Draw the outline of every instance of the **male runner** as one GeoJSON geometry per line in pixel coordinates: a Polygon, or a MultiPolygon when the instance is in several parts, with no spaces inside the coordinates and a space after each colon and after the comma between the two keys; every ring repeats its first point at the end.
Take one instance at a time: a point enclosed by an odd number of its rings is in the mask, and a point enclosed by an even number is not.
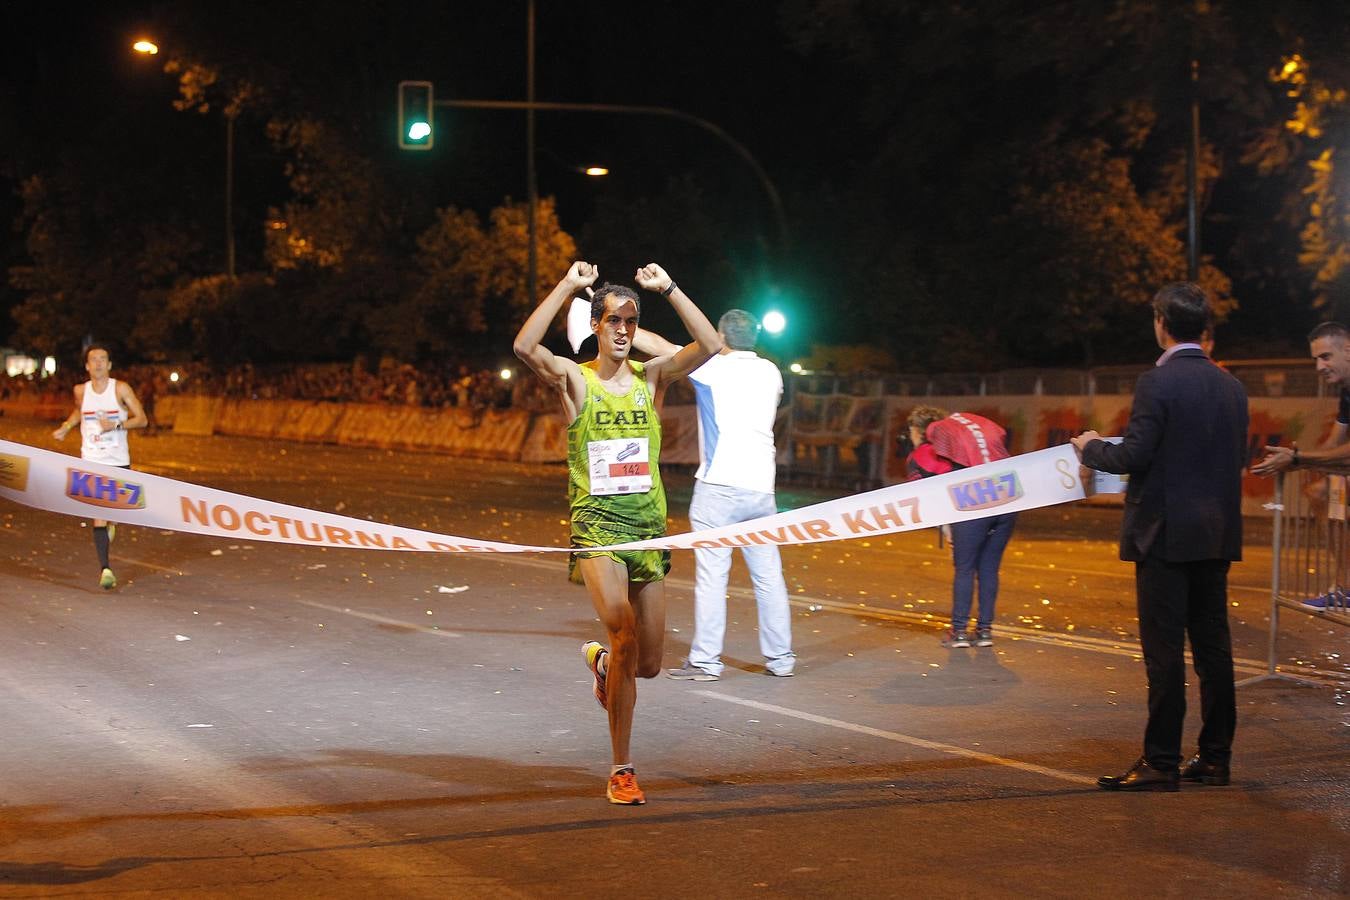
{"type": "MultiPolygon", "coordinates": [[[[74,386],[75,409],[52,434],[57,441],[63,440],[76,425],[81,425],[81,458],[88,461],[126,468],[130,466],[127,430],[146,427],[148,419],[134,391],[128,383],[110,378],[111,361],[108,350],[102,345],[92,344],[85,350],[85,368],[90,377],[89,382],[74,386]]],[[[99,583],[104,590],[112,590],[116,585],[116,578],[109,563],[109,546],[115,535],[115,526],[96,518],[93,522],[93,538],[101,570],[99,583]]]]}
{"type": "MultiPolygon", "coordinates": [[[[540,343],[567,299],[596,282],[598,269],[578,260],[526,321],[512,345],[516,355],[559,395],[567,421],[572,547],[587,548],[654,538],[665,535],[666,500],[658,466],[661,437],[660,421],[653,401],[662,386],[694,369],[718,351],[722,344],[712,324],[659,265],[652,263],[636,271],[637,285],[667,297],[695,341],[672,354],[641,363],[628,359],[638,326],[639,302],[634,290],[605,283],[592,294],[591,329],[598,341],[597,359],[584,365],[554,355],[540,343]]],[[[661,672],[665,617],[664,578],[669,569],[670,551],[580,551],[571,555],[571,577],[581,576],[608,635],[609,647],[589,641],[582,648],[593,674],[595,697],[608,712],[613,760],[606,796],[615,804],[644,804],[629,756],[637,677],[652,678],[661,672]]]]}

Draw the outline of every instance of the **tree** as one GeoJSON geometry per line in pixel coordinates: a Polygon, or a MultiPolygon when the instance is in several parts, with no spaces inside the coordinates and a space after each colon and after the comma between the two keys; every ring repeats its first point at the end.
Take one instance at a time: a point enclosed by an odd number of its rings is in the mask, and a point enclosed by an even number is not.
{"type": "MultiPolygon", "coordinates": [[[[509,201],[491,211],[486,227],[475,212],[449,207],[438,211],[435,222],[418,237],[411,291],[373,314],[370,325],[380,345],[387,351],[403,358],[467,351],[482,340],[470,340],[467,335],[488,335],[502,346],[538,301],[528,296],[526,282],[528,244],[526,204],[509,201]]],[[[538,202],[536,228],[537,265],[543,282],[564,271],[576,257],[575,241],[560,226],[552,198],[543,198],[538,202]]]]}
{"type": "Polygon", "coordinates": [[[148,220],[127,215],[139,183],[98,179],[97,173],[62,166],[46,176],[31,176],[22,185],[23,211],[21,225],[26,233],[27,264],[10,268],[10,283],[25,296],[12,313],[16,324],[15,342],[40,351],[77,357],[80,338],[87,335],[113,343],[119,350],[131,346],[145,291],[170,284],[191,266],[201,245],[170,221],[148,220]]]}
{"type": "MultiPolygon", "coordinates": [[[[1012,218],[1017,232],[1025,235],[1013,255],[1015,269],[1023,273],[1027,281],[1014,293],[1022,299],[1014,316],[1025,321],[1026,334],[1039,334],[1049,346],[1078,345],[1086,365],[1095,363],[1102,337],[1117,341],[1132,308],[1145,307],[1162,284],[1186,277],[1184,246],[1156,209],[1145,204],[1131,179],[1127,157],[1111,154],[1104,142],[1091,140],[1066,147],[1045,147],[1039,157],[1035,184],[1022,184],[1016,191],[1012,218]]],[[[1227,277],[1206,261],[1198,279],[1209,290],[1221,319],[1235,306],[1227,277]]]]}
{"type": "MultiPolygon", "coordinates": [[[[1190,61],[1199,60],[1198,94],[1203,137],[1200,193],[1205,281],[1228,302],[1242,298],[1230,320],[1255,340],[1277,345],[1304,331],[1313,310],[1338,282],[1344,209],[1319,154],[1345,140],[1307,148],[1282,128],[1298,103],[1324,111],[1350,80],[1344,54],[1350,23],[1346,5],[1309,2],[1262,5],[1223,0],[1177,6],[1157,0],[1088,4],[1056,0],[1031,7],[1013,0],[944,5],[912,0],[790,0],[782,7],[784,28],[808,58],[837,60],[831,77],[855,102],[839,111],[853,140],[836,169],[852,172],[836,189],[859,214],[838,224],[852,246],[877,246],[876,264],[858,272],[886,272],[877,317],[920,323],[929,340],[929,365],[946,367],[963,361],[976,347],[988,363],[1085,361],[1141,349],[1093,337],[1116,329],[1158,278],[1178,277],[1186,205],[1181,151],[1189,136],[1190,61]],[[1291,99],[1289,86],[1267,77],[1293,47],[1313,59],[1320,84],[1291,99]],[[1326,287],[1311,291],[1296,258],[1302,231],[1304,262],[1326,287]],[[886,254],[880,235],[894,235],[902,254],[886,254]]],[[[876,290],[876,281],[845,272],[851,294],[876,290]]],[[[893,347],[904,358],[909,344],[893,347]]]]}

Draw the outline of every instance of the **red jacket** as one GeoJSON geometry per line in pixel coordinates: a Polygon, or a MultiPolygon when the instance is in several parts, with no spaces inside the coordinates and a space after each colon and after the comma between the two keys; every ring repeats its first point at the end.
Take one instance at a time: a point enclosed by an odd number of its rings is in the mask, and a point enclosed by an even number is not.
{"type": "Polygon", "coordinates": [[[935,453],[961,467],[969,467],[1006,458],[1010,455],[1006,448],[1006,432],[1002,427],[987,418],[971,413],[954,412],[945,418],[928,425],[925,437],[932,443],[935,453]]]}
{"type": "Polygon", "coordinates": [[[908,481],[948,473],[955,468],[950,461],[939,456],[931,443],[923,443],[911,453],[907,463],[908,481]]]}

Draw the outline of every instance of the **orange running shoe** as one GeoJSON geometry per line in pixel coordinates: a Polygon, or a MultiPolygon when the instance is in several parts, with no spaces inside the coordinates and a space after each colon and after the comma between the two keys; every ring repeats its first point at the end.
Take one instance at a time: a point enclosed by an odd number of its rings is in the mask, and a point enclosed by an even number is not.
{"type": "Polygon", "coordinates": [[[601,708],[607,710],[606,675],[601,673],[599,666],[602,656],[607,655],[608,651],[599,643],[594,641],[590,641],[583,644],[583,653],[587,664],[594,676],[593,687],[594,695],[601,708]]]}
{"type": "Polygon", "coordinates": [[[607,789],[607,797],[612,804],[625,805],[638,805],[645,804],[645,796],[637,783],[634,770],[629,768],[620,771],[609,778],[607,789]]]}

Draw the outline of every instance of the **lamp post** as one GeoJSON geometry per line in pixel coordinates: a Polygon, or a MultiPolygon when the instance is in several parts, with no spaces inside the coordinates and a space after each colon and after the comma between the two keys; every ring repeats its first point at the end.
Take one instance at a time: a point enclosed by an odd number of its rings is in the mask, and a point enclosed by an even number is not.
{"type": "MultiPolygon", "coordinates": [[[[236,278],[236,266],[235,237],[233,221],[234,165],[234,139],[235,121],[239,112],[238,103],[228,103],[223,114],[226,126],[225,159],[225,181],[224,204],[226,264],[225,273],[231,282],[236,278]]],[[[132,50],[147,57],[159,54],[159,45],[148,39],[141,39],[132,44],[132,50]]]]}
{"type": "Polygon", "coordinates": [[[1200,265],[1199,245],[1200,237],[1200,225],[1198,187],[1199,147],[1199,104],[1198,95],[1199,61],[1193,58],[1190,62],[1189,103],[1189,125],[1186,160],[1187,231],[1187,264],[1188,280],[1194,282],[1198,280],[1200,265]]]}

